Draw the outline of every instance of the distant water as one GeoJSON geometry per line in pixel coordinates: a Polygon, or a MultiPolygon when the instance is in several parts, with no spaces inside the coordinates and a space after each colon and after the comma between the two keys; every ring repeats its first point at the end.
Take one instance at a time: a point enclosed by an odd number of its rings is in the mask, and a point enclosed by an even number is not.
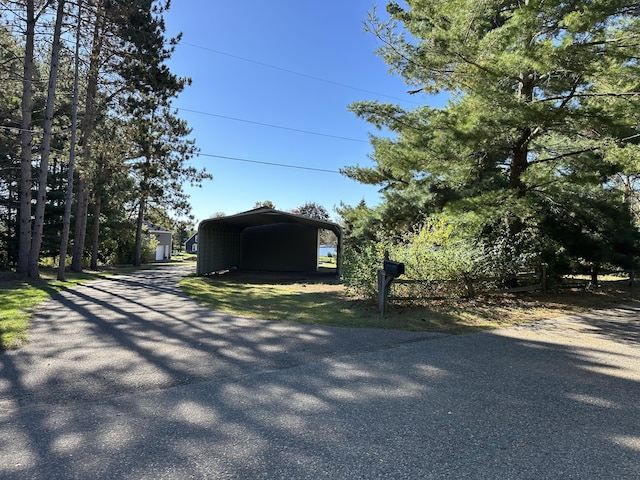
{"type": "Polygon", "coordinates": [[[327,256],[329,252],[333,256],[337,255],[336,254],[336,251],[334,247],[320,247],[319,250],[319,256],[327,256]]]}

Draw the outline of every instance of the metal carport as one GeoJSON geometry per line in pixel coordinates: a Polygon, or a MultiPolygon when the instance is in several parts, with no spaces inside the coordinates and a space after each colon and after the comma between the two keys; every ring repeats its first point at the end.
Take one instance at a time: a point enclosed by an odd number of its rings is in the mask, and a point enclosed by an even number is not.
{"type": "Polygon", "coordinates": [[[280,211],[264,207],[233,215],[203,220],[198,226],[198,247],[197,274],[202,275],[235,268],[247,270],[302,272],[317,271],[318,263],[319,230],[331,230],[338,238],[337,253],[337,275],[340,271],[342,242],[341,227],[335,223],[280,211]]]}

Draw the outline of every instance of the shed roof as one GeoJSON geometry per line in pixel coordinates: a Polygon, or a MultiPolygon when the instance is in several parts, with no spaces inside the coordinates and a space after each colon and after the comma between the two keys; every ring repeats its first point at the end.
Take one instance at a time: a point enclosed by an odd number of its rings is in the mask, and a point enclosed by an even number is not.
{"type": "Polygon", "coordinates": [[[172,230],[170,230],[160,226],[158,226],[150,222],[145,220],[142,225],[147,227],[148,232],[153,233],[172,233],[172,230]]]}
{"type": "Polygon", "coordinates": [[[312,218],[305,216],[280,211],[266,207],[260,207],[255,209],[233,215],[215,218],[206,219],[201,222],[201,227],[210,223],[218,223],[240,227],[242,228],[260,226],[277,223],[297,223],[320,229],[330,230],[340,236],[341,226],[333,222],[312,218]]]}

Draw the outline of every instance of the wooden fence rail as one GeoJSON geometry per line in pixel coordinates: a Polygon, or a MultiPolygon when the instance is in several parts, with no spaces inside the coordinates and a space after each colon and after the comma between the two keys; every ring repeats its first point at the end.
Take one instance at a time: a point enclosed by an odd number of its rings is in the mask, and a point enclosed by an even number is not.
{"type": "MultiPolygon", "coordinates": [[[[389,300],[415,300],[429,298],[443,298],[445,295],[427,296],[406,295],[404,296],[392,293],[393,289],[398,290],[398,286],[402,291],[402,286],[421,286],[423,291],[443,291],[455,289],[465,292],[467,296],[472,296],[479,285],[496,285],[503,281],[503,278],[484,276],[486,277],[470,278],[464,280],[456,279],[432,279],[428,280],[412,279],[395,279],[391,285],[389,291],[389,300]]],[[[532,291],[539,290],[546,290],[547,284],[547,276],[546,267],[543,267],[543,272],[526,272],[517,274],[513,279],[518,286],[509,288],[498,288],[490,290],[503,293],[532,291]]]]}
{"type": "Polygon", "coordinates": [[[388,301],[402,301],[433,300],[457,297],[473,297],[480,291],[489,291],[505,293],[511,293],[540,290],[546,290],[547,282],[546,278],[547,274],[545,267],[541,273],[527,272],[516,275],[513,279],[518,286],[510,288],[480,288],[481,285],[498,285],[504,280],[497,277],[479,277],[474,279],[468,278],[463,280],[457,279],[432,279],[428,280],[412,279],[394,279],[388,282],[384,282],[384,271],[378,271],[378,300],[380,313],[384,315],[388,301]]]}
{"type": "MultiPolygon", "coordinates": [[[[511,278],[517,286],[509,288],[499,287],[504,282],[504,278],[492,277],[487,276],[470,279],[432,279],[426,280],[397,278],[383,287],[384,293],[379,296],[379,311],[384,315],[387,301],[398,301],[435,300],[465,296],[469,297],[481,292],[506,293],[513,293],[537,291],[546,291],[549,285],[547,268],[544,264],[541,272],[522,272],[511,278]]],[[[590,274],[584,274],[578,279],[566,277],[557,287],[586,287],[593,283],[594,277],[590,274]]],[[[635,283],[635,271],[631,270],[599,271],[598,276],[620,276],[621,281],[629,281],[630,286],[635,283]]]]}

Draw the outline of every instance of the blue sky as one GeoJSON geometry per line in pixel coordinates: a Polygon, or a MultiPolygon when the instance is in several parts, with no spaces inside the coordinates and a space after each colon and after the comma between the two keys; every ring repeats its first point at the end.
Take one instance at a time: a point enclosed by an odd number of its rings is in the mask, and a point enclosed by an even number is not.
{"type": "Polygon", "coordinates": [[[374,4],[369,0],[327,0],[320,2],[293,0],[237,0],[230,2],[204,0],[174,1],[165,18],[168,35],[184,34],[169,64],[175,74],[192,77],[193,83],[173,103],[190,125],[202,155],[191,163],[204,168],[215,177],[198,189],[188,188],[196,220],[202,220],[219,211],[229,215],[253,208],[257,201],[271,200],[279,210],[290,210],[308,202],[322,204],[335,219],[334,207],[343,202],[353,206],[363,199],[371,206],[380,203],[377,187],[361,185],[336,173],[280,167],[206,156],[211,155],[335,171],[347,165],[370,165],[368,134],[375,133],[373,127],[346,110],[353,101],[378,99],[410,107],[428,101],[428,97],[410,96],[402,79],[388,73],[388,68],[374,52],[380,42],[371,34],[363,33],[363,22],[374,4]]]}

